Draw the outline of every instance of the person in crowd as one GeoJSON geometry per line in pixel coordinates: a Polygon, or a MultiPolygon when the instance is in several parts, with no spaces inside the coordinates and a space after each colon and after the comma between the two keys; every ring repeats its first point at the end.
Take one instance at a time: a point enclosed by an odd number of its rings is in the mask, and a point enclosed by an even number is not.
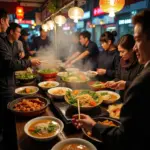
{"type": "Polygon", "coordinates": [[[10,36],[7,37],[6,31],[9,26],[9,17],[7,13],[4,9],[0,9],[0,73],[0,121],[0,125],[2,133],[3,138],[4,148],[6,150],[11,148],[12,149],[17,149],[17,145],[16,143],[17,141],[16,136],[15,119],[14,115],[8,110],[7,111],[7,106],[8,102],[12,101],[14,96],[15,85],[14,80],[14,71],[26,69],[27,67],[31,67],[31,65],[36,66],[40,64],[40,61],[37,59],[26,60],[22,59],[17,59],[15,56],[17,49],[12,46],[16,47],[18,45],[13,41],[16,41],[20,35],[21,30],[19,26],[18,26],[14,29],[10,29],[10,36]]]}
{"type": "Polygon", "coordinates": [[[105,87],[111,88],[115,90],[121,90],[120,94],[123,99],[124,93],[129,86],[135,78],[141,72],[143,68],[143,65],[139,64],[138,60],[134,51],[133,50],[134,44],[135,46],[135,41],[133,36],[129,34],[125,34],[127,35],[122,36],[119,41],[118,44],[118,50],[120,54],[121,57],[119,66],[115,76],[115,79],[112,81],[108,81],[105,85],[107,86],[105,87]]]}
{"type": "Polygon", "coordinates": [[[40,36],[34,38],[33,41],[32,45],[31,46],[31,50],[36,50],[37,51],[41,48],[45,48],[49,46],[50,46],[50,41],[48,37],[48,32],[43,30],[41,26],[40,28],[40,36]]]}
{"type": "Polygon", "coordinates": [[[19,55],[20,59],[23,59],[25,56],[25,54],[22,41],[18,40],[17,41],[18,45],[19,55]]]}
{"type": "Polygon", "coordinates": [[[87,69],[87,68],[93,70],[97,69],[96,68],[96,63],[97,57],[99,53],[99,50],[96,44],[95,42],[94,44],[94,42],[89,39],[91,39],[91,35],[90,32],[86,31],[84,31],[80,33],[80,42],[81,44],[84,48],[83,52],[69,63],[69,67],[70,66],[81,60],[83,60],[83,65],[87,67],[84,68],[87,69]]]}
{"type": "Polygon", "coordinates": [[[144,65],[144,69],[142,71],[134,80],[128,89],[124,97],[125,101],[121,110],[120,117],[120,122],[121,122],[120,126],[107,126],[100,123],[97,123],[87,115],[82,114],[80,115],[81,119],[78,119],[78,115],[75,115],[73,121],[77,128],[81,127],[92,131],[92,135],[97,138],[102,140],[110,149],[121,150],[128,150],[126,149],[135,150],[145,150],[149,147],[150,131],[150,127],[149,129],[150,124],[147,120],[149,117],[149,105],[150,107],[149,95],[150,75],[150,21],[149,23],[150,10],[147,9],[142,11],[135,15],[132,19],[134,27],[134,35],[135,43],[134,50],[136,54],[139,63],[144,65]]]}
{"type": "Polygon", "coordinates": [[[115,38],[116,34],[114,34],[108,31],[105,32],[101,35],[100,40],[101,45],[104,50],[101,52],[100,53],[98,59],[97,69],[98,75],[98,79],[103,82],[109,81],[115,78],[115,73],[117,70],[120,59],[118,51],[116,45],[114,45],[115,38]]]}
{"type": "Polygon", "coordinates": [[[80,43],[79,37],[80,39],[80,34],[81,33],[77,32],[73,34],[72,37],[72,43],[71,48],[69,52],[69,56],[66,62],[65,63],[66,65],[70,63],[73,59],[77,58],[83,51],[83,47],[80,43]]]}
{"type": "Polygon", "coordinates": [[[22,44],[20,40],[19,42],[18,40],[20,36],[20,34],[21,26],[19,24],[15,23],[10,23],[10,24],[6,32],[7,34],[7,39],[9,48],[12,49],[13,55],[15,59],[19,59],[24,57],[22,56],[25,55],[21,52],[25,52],[24,51],[23,47],[20,46],[23,46],[19,44],[22,44]]]}
{"type": "Polygon", "coordinates": [[[22,42],[24,51],[25,53],[25,58],[29,58],[29,56],[31,56],[35,54],[36,52],[33,50],[32,52],[30,49],[28,42],[27,42],[29,34],[27,31],[28,30],[22,29],[21,32],[21,36],[19,40],[22,42]]]}

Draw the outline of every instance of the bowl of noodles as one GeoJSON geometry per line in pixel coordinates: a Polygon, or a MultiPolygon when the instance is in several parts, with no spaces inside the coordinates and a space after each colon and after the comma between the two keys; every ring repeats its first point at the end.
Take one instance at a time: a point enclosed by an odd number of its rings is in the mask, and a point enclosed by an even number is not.
{"type": "Polygon", "coordinates": [[[52,88],[48,90],[48,95],[52,97],[52,98],[59,99],[63,99],[65,94],[66,94],[67,91],[72,91],[72,89],[65,87],[54,87],[56,88],[52,88]]]}
{"type": "Polygon", "coordinates": [[[67,91],[65,97],[64,97],[66,102],[72,106],[76,108],[78,107],[78,102],[79,100],[80,109],[84,111],[85,110],[90,110],[100,105],[103,101],[100,96],[100,95],[93,91],[87,90],[75,90],[71,91],[67,91]]]}

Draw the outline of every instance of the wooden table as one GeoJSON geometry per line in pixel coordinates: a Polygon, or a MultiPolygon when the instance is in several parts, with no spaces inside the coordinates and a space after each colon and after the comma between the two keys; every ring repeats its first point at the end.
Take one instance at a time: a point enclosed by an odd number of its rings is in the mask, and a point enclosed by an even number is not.
{"type": "MultiPolygon", "coordinates": [[[[61,140],[65,139],[63,138],[68,138],[75,137],[82,138],[82,132],[80,131],[74,134],[63,133],[61,136],[61,134],[57,136],[58,137],[50,141],[46,142],[42,142],[36,141],[27,136],[24,131],[24,125],[27,124],[25,123],[31,119],[32,118],[28,119],[17,119],[16,117],[16,126],[17,134],[18,146],[18,150],[50,150],[55,144],[61,140]]],[[[48,108],[47,108],[45,113],[41,115],[44,116],[55,116],[52,111],[48,108]]]]}

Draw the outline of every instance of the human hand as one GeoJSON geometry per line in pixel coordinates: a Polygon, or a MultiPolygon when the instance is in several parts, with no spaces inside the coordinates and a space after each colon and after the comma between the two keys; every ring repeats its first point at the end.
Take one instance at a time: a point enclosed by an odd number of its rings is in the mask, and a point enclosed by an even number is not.
{"type": "Polygon", "coordinates": [[[79,117],[79,115],[74,115],[72,119],[72,123],[76,126],[77,129],[82,128],[86,129],[87,130],[91,130],[96,123],[90,116],[84,114],[80,114],[80,119],[78,119],[79,117]]]}
{"type": "Polygon", "coordinates": [[[97,73],[100,75],[105,75],[106,73],[106,69],[97,69],[97,73]]]}

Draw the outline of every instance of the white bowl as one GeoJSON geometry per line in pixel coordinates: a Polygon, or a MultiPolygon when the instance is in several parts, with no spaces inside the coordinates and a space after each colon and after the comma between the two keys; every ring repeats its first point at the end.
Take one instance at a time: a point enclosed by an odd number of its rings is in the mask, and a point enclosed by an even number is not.
{"type": "Polygon", "coordinates": [[[63,131],[64,125],[62,121],[57,118],[49,116],[43,116],[41,117],[37,117],[27,122],[24,127],[24,132],[30,137],[36,140],[41,141],[47,141],[52,139],[58,135],[59,133],[63,131]],[[38,137],[31,135],[28,131],[28,130],[31,125],[32,124],[40,120],[46,120],[44,119],[48,120],[46,119],[52,120],[58,123],[59,127],[59,128],[56,133],[52,136],[46,137],[38,137]]]}
{"type": "Polygon", "coordinates": [[[91,78],[95,77],[99,74],[95,71],[90,71],[92,70],[88,71],[87,72],[87,76],[91,78]]]}
{"type": "Polygon", "coordinates": [[[60,99],[64,98],[65,94],[63,95],[59,95],[53,94],[53,92],[60,89],[62,90],[69,91],[67,90],[72,91],[72,89],[65,87],[54,87],[56,88],[52,88],[48,90],[48,94],[50,94],[53,98],[60,99]]]}
{"type": "Polygon", "coordinates": [[[15,89],[15,93],[19,95],[22,95],[23,96],[36,94],[39,90],[39,88],[35,86],[25,86],[15,89]],[[34,89],[34,92],[30,93],[18,93],[21,91],[27,88],[32,89],[34,89]]]}
{"type": "Polygon", "coordinates": [[[103,103],[107,104],[111,104],[115,102],[120,99],[120,95],[118,93],[111,91],[106,90],[103,90],[95,92],[99,94],[107,92],[109,94],[115,95],[117,98],[115,100],[107,99],[103,99],[103,103]]]}
{"type": "Polygon", "coordinates": [[[76,72],[80,70],[77,68],[67,68],[66,71],[69,72],[76,72]]]}
{"type": "Polygon", "coordinates": [[[55,81],[43,81],[45,82],[41,82],[37,85],[43,89],[48,89],[56,87],[60,84],[59,83],[55,81]],[[44,87],[43,85],[47,83],[54,84],[56,85],[52,87],[44,87]]]}
{"type": "Polygon", "coordinates": [[[96,148],[93,144],[86,140],[79,138],[69,138],[67,139],[59,142],[50,150],[62,150],[63,147],[68,144],[79,144],[87,146],[89,150],[98,150],[96,148]]]}
{"type": "Polygon", "coordinates": [[[64,77],[68,75],[68,72],[60,72],[56,75],[60,77],[64,77]]]}

